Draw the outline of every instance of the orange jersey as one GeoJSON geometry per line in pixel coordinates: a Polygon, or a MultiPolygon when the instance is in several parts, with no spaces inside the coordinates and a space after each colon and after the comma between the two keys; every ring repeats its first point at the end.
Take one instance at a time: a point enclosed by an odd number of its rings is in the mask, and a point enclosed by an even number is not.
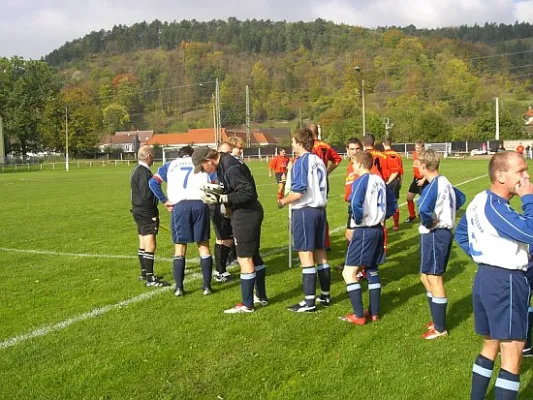
{"type": "Polygon", "coordinates": [[[390,149],[391,150],[384,150],[383,153],[387,156],[388,162],[388,168],[391,174],[394,173],[398,172],[400,177],[404,175],[403,164],[402,159],[400,154],[394,150],[390,149]]]}
{"type": "Polygon", "coordinates": [[[390,176],[391,172],[388,167],[388,159],[386,155],[379,151],[375,149],[369,149],[365,150],[372,155],[373,163],[370,173],[376,174],[382,177],[382,179],[386,182],[390,176]]]}
{"type": "Polygon", "coordinates": [[[324,163],[327,170],[328,166],[329,161],[334,164],[338,164],[343,160],[334,149],[327,143],[320,140],[315,140],[312,152],[320,158],[324,163]]]}
{"type": "Polygon", "coordinates": [[[345,201],[348,202],[350,197],[353,185],[353,183],[359,176],[354,173],[353,167],[353,163],[354,162],[350,161],[347,168],[345,183],[345,201]]]}
{"type": "Polygon", "coordinates": [[[518,145],[516,149],[516,152],[520,154],[523,154],[525,149],[523,145],[518,145]]]}
{"type": "Polygon", "coordinates": [[[287,169],[289,162],[289,157],[287,156],[283,157],[279,155],[275,157],[269,162],[269,169],[274,171],[276,173],[280,173],[284,174],[287,173],[287,169]]]}
{"type": "Polygon", "coordinates": [[[413,177],[416,179],[421,179],[422,177],[418,167],[419,167],[418,153],[416,151],[412,153],[413,163],[413,177]]]}

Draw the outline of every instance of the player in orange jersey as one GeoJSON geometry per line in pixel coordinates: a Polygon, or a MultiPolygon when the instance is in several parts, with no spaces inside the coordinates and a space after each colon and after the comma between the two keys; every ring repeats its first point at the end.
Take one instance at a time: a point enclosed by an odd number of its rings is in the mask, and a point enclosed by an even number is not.
{"type": "MultiPolygon", "coordinates": [[[[384,149],[383,154],[387,155],[389,170],[393,172],[386,183],[395,195],[397,199],[399,198],[402,181],[403,174],[404,172],[402,159],[399,153],[398,153],[391,148],[392,142],[391,138],[385,138],[383,141],[383,145],[384,149]],[[394,174],[394,172],[398,172],[398,175],[394,174]]],[[[395,212],[393,216],[394,225],[393,226],[393,230],[396,231],[399,229],[399,207],[395,212]]]]}
{"type": "MultiPolygon", "coordinates": [[[[327,143],[321,140],[319,136],[319,130],[318,125],[314,124],[309,124],[308,127],[312,132],[315,140],[313,148],[312,153],[316,154],[324,163],[326,167],[327,173],[328,177],[334,169],[341,163],[342,159],[336,151],[327,143]]],[[[326,250],[330,250],[329,226],[326,222],[326,250]]],[[[329,194],[329,180],[326,186],[329,194]]]]}
{"type": "Polygon", "coordinates": [[[278,200],[284,198],[284,191],[288,169],[289,159],[284,149],[281,149],[278,155],[272,159],[269,163],[269,177],[272,177],[272,171],[275,173],[276,181],[278,185],[278,189],[277,196],[278,200]]]}
{"type": "Polygon", "coordinates": [[[412,153],[413,163],[413,180],[409,188],[407,196],[407,203],[409,214],[409,216],[405,222],[406,223],[410,223],[416,219],[416,216],[414,200],[416,194],[421,194],[423,190],[428,184],[427,180],[422,176],[419,170],[419,163],[418,156],[423,149],[424,151],[425,145],[424,140],[416,140],[415,143],[415,152],[412,153]]]}

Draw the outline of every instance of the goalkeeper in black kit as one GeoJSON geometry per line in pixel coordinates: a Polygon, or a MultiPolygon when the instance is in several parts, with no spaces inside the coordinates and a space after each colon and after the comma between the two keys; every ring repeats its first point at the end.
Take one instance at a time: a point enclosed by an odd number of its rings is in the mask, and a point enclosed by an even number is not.
{"type": "Polygon", "coordinates": [[[203,201],[208,204],[223,204],[226,212],[230,215],[237,255],[241,271],[240,279],[242,296],[242,301],[234,307],[224,311],[226,314],[249,313],[254,312],[254,303],[265,307],[268,303],[265,280],[266,272],[264,263],[259,252],[260,245],[261,227],[264,215],[263,209],[259,201],[254,179],[248,167],[241,161],[229,154],[219,152],[206,146],[196,148],[192,157],[196,173],[203,171],[212,174],[216,172],[220,181],[220,186],[210,184],[205,187],[203,201]],[[256,293],[254,298],[254,284],[256,293]]]}

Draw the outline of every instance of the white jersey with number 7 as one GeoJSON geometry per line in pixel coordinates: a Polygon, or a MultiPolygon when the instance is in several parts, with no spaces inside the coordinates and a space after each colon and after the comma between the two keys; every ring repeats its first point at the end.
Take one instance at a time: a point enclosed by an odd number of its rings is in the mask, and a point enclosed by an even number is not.
{"type": "Polygon", "coordinates": [[[173,204],[186,200],[201,200],[202,193],[201,187],[206,183],[210,182],[208,174],[203,172],[196,174],[194,172],[194,166],[191,157],[182,157],[167,163],[160,167],[154,177],[159,180],[167,182],[167,192],[168,200],[173,204]]]}

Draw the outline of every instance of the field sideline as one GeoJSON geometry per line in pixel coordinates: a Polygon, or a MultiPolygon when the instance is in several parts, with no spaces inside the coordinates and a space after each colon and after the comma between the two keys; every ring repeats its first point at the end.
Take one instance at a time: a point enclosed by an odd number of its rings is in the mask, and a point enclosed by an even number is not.
{"type": "MultiPolygon", "coordinates": [[[[300,269],[287,269],[287,210],[277,210],[274,179],[269,179],[265,162],[250,163],[265,211],[262,250],[267,266],[267,288],[271,304],[250,315],[225,315],[221,312],[241,299],[239,283],[213,284],[215,293],[207,298],[201,295],[196,249],[190,248],[186,288],[188,295],[177,300],[170,290],[148,289],[138,282],[137,239],[129,208],[129,167],[117,167],[0,174],[0,275],[0,391],[2,399],[336,399],[412,399],[423,396],[438,399],[467,399],[472,363],[482,344],[473,331],[471,288],[475,267],[455,244],[445,278],[449,300],[448,313],[449,337],[430,342],[419,338],[429,317],[425,292],[418,278],[419,254],[417,225],[402,225],[399,232],[389,231],[389,256],[381,274],[384,285],[382,297],[382,321],[356,328],[336,319],[351,310],[340,271],[332,270],[332,306],[315,314],[295,315],[284,308],[302,299],[300,269]]],[[[342,264],[345,246],[344,229],[347,208],[343,200],[345,162],[331,176],[331,194],[328,212],[333,242],[330,263],[333,267],[342,264]]],[[[487,160],[443,160],[441,170],[455,185],[460,183],[469,203],[475,194],[488,187],[487,160]]],[[[172,245],[169,233],[163,228],[158,237],[155,271],[172,281],[171,267],[172,245]]],[[[526,358],[522,369],[520,398],[533,398],[532,361],[526,358]]],[[[407,167],[400,203],[404,203],[411,171],[407,167]]],[[[168,213],[161,207],[162,226],[169,227],[168,213]]],[[[401,221],[406,219],[406,208],[401,207],[401,221]]],[[[366,283],[363,297],[367,304],[366,283]]]]}

